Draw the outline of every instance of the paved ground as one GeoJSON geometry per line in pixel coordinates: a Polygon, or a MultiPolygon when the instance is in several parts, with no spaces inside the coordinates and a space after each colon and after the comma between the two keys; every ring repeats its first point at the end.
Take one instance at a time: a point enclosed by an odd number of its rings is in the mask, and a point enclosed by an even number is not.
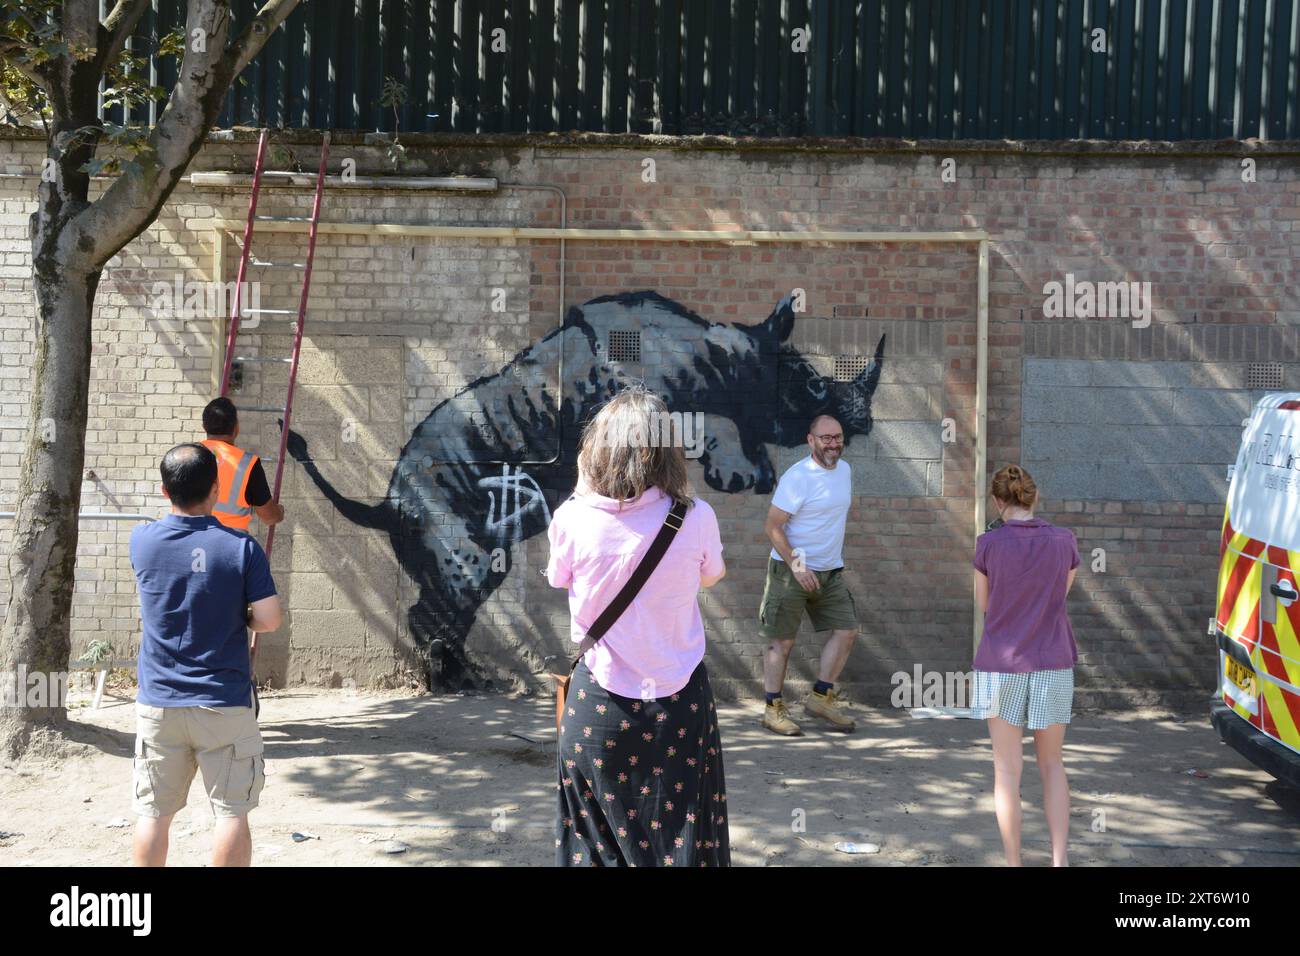
{"type": "MultiPolygon", "coordinates": [[[[554,733],[550,700],[500,697],[370,695],[342,691],[291,690],[266,695],[262,706],[269,782],[253,819],[257,865],[549,865],[553,859],[554,733]],[[389,839],[410,847],[398,856],[382,852],[389,839]],[[294,831],[319,837],[295,843],[294,831]]],[[[743,865],[997,865],[1002,859],[991,803],[991,755],[982,724],[967,720],[920,719],[896,710],[855,709],[860,730],[850,737],[815,730],[802,739],[776,738],[757,727],[757,705],[720,706],[734,862],[743,865]],[[871,841],[883,847],[877,856],[851,856],[833,850],[841,840],[871,841]]],[[[1204,712],[1177,714],[1078,715],[1067,737],[1066,759],[1073,792],[1072,854],[1075,865],[1300,865],[1300,794],[1282,787],[1219,742],[1204,712]]],[[[129,784],[134,711],[128,701],[110,698],[99,711],[73,710],[86,753],[53,766],[28,763],[0,768],[0,865],[115,865],[129,862],[130,829],[106,826],[130,815],[129,784]]],[[[209,854],[211,815],[197,784],[175,826],[172,862],[200,865],[209,854]]],[[[1026,757],[1025,863],[1043,865],[1049,860],[1039,784],[1031,755],[1026,757]]]]}

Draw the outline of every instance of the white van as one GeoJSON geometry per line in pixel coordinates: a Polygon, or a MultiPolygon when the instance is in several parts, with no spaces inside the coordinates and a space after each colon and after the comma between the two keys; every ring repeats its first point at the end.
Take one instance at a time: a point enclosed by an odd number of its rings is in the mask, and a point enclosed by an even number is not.
{"type": "Polygon", "coordinates": [[[1248,423],[1232,474],[1222,529],[1216,611],[1213,627],[1218,647],[1218,692],[1211,706],[1211,719],[1221,738],[1245,757],[1283,782],[1300,788],[1300,589],[1296,586],[1300,564],[1300,392],[1267,395],[1256,406],[1248,423]]]}

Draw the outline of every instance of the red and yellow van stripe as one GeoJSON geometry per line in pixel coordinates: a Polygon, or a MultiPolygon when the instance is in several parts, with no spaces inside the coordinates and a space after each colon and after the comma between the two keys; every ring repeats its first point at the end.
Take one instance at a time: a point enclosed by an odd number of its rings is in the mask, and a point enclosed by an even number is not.
{"type": "MultiPolygon", "coordinates": [[[[1253,657],[1258,659],[1261,672],[1295,687],[1300,687],[1300,601],[1286,608],[1279,606],[1276,624],[1265,623],[1261,631],[1260,649],[1253,657]]],[[[1264,678],[1259,681],[1260,689],[1262,730],[1295,751],[1300,751],[1300,696],[1264,678]]],[[[1284,552],[1286,564],[1281,559],[1273,562],[1284,568],[1300,566],[1289,564],[1295,558],[1300,558],[1300,554],[1284,552]]]]}
{"type": "MultiPolygon", "coordinates": [[[[1221,556],[1216,605],[1216,623],[1220,631],[1241,643],[1252,657],[1257,642],[1258,626],[1258,596],[1260,589],[1260,563],[1245,554],[1257,543],[1252,539],[1235,531],[1225,510],[1221,542],[1221,556]]],[[[1257,727],[1261,726],[1259,712],[1253,714],[1224,691],[1222,699],[1240,718],[1257,727]]]]}
{"type": "Polygon", "coordinates": [[[1221,631],[1244,645],[1248,651],[1253,651],[1258,638],[1260,581],[1261,567],[1257,558],[1265,548],[1264,544],[1243,534],[1234,532],[1225,513],[1216,606],[1216,620],[1221,631]]]}
{"type": "Polygon", "coordinates": [[[1267,546],[1263,542],[1235,531],[1225,513],[1221,543],[1221,562],[1218,586],[1216,620],[1221,631],[1241,644],[1248,652],[1257,675],[1258,714],[1253,715],[1225,694],[1224,701],[1240,716],[1293,750],[1300,751],[1300,696],[1266,678],[1271,676],[1292,686],[1300,686],[1300,601],[1285,609],[1279,603],[1276,623],[1261,622],[1261,600],[1276,600],[1272,594],[1262,594],[1263,569],[1265,561],[1280,569],[1280,578],[1294,580],[1300,567],[1300,553],[1267,546]]]}

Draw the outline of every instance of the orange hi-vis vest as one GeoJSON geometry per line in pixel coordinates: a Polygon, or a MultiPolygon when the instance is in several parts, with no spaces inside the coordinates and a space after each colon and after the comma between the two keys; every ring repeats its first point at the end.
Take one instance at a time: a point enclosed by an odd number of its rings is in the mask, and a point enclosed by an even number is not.
{"type": "Polygon", "coordinates": [[[225,526],[247,532],[253,513],[245,497],[245,493],[251,469],[259,457],[222,440],[206,439],[200,443],[213,452],[218,461],[219,498],[212,514],[225,526]]]}

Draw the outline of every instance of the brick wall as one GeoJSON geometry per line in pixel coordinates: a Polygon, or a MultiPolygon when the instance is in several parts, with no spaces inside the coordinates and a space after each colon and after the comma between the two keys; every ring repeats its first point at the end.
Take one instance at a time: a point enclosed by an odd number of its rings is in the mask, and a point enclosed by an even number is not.
{"type": "MultiPolygon", "coordinates": [[[[1300,178],[1292,156],[1261,157],[1255,183],[1244,183],[1234,156],[982,152],[957,155],[957,182],[942,181],[939,153],[727,151],[597,147],[436,149],[413,143],[412,157],[434,174],[449,168],[566,190],[570,225],[597,228],[939,230],[984,229],[991,237],[989,465],[1023,459],[1041,480],[1046,517],[1076,530],[1085,562],[1070,605],[1082,653],[1079,685],[1096,697],[1203,694],[1212,684],[1214,659],[1203,633],[1212,608],[1223,479],[1251,392],[1250,363],[1280,363],[1285,387],[1298,388],[1295,330],[1300,320],[1300,178]],[[1044,315],[1044,284],[1072,274],[1094,281],[1150,281],[1154,308],[1148,329],[1121,319],[1064,319],[1044,315]],[[655,159],[657,183],[642,182],[644,158],[655,159]]],[[[887,354],[870,433],[850,443],[856,490],[845,555],[864,630],[844,680],[862,698],[884,702],[895,670],[969,668],[975,393],[976,256],[972,246],[567,242],[564,303],[560,303],[558,242],[324,235],[319,245],[294,423],[337,493],[367,506],[396,502],[395,467],[428,413],[467,386],[513,366],[558,326],[564,311],[602,296],[651,289],[711,322],[759,324],[793,288],[807,294],[788,344],[826,379],[852,375],[883,333],[887,354]]],[[[154,282],[212,279],[213,218],[242,219],[246,192],[183,185],[153,227],[109,264],[98,302],[83,509],[160,512],[156,460],[172,443],[193,438],[223,350],[220,316],[161,318],[152,307],[154,282]]],[[[420,524],[394,506],[389,530],[349,521],[296,462],[287,464],[282,497],[290,517],[277,536],[273,566],[290,611],[288,627],[266,640],[261,671],[281,683],[391,683],[418,669],[428,624],[407,614],[422,590],[394,546],[437,536],[467,545],[479,533],[432,492],[420,524]]],[[[547,560],[544,534],[506,542],[506,574],[487,588],[464,642],[467,657],[502,686],[535,685],[545,656],[565,651],[566,603],[537,573],[547,560]]],[[[704,598],[714,683],[723,694],[755,694],[762,647],[754,627],[767,545],[760,528],[769,496],[712,490],[695,464],[692,479],[720,516],[730,575],[704,598]]],[[[12,510],[28,412],[34,322],[26,229],[35,180],[0,178],[0,510],[12,510]]],[[[335,221],[529,226],[559,224],[554,195],[505,188],[493,196],[340,190],[327,194],[324,219],[335,221]]],[[[130,654],[139,640],[134,587],[125,555],[129,523],[83,523],[74,614],[74,653],[100,635],[130,654]]],[[[246,365],[238,404],[277,404],[284,394],[282,366],[246,365]]],[[[288,323],[268,315],[240,346],[240,355],[288,354],[288,323]]],[[[489,431],[504,413],[481,387],[454,402],[455,419],[489,431]]],[[[0,173],[38,169],[42,143],[0,139],[0,173]]],[[[272,416],[245,414],[241,442],[273,458],[279,437],[272,416]]],[[[270,272],[258,277],[263,308],[296,305],[296,276],[270,272]]],[[[248,169],[251,143],[208,146],[194,168],[248,169]]],[[[733,414],[709,418],[709,433],[725,447],[760,396],[736,395],[733,414]]],[[[540,515],[519,472],[507,470],[472,493],[514,489],[519,515],[540,515]]],[[[792,661],[795,690],[810,680],[820,645],[805,628],[792,661]]],[[[264,190],[263,215],[305,215],[305,192],[264,190]]],[[[357,158],[359,172],[383,171],[381,150],[341,142],[331,156],[357,158]]],[[[264,259],[293,258],[301,239],[280,235],[258,241],[264,259]]],[[[653,380],[668,359],[649,352],[627,373],[653,380]]],[[[800,456],[798,448],[768,447],[778,472],[800,456]]],[[[521,465],[557,502],[560,482],[521,465]]],[[[227,239],[222,271],[232,280],[239,250],[227,239]]],[[[571,374],[582,357],[565,344],[571,374]]],[[[559,434],[544,456],[566,452],[559,434]]]]}

